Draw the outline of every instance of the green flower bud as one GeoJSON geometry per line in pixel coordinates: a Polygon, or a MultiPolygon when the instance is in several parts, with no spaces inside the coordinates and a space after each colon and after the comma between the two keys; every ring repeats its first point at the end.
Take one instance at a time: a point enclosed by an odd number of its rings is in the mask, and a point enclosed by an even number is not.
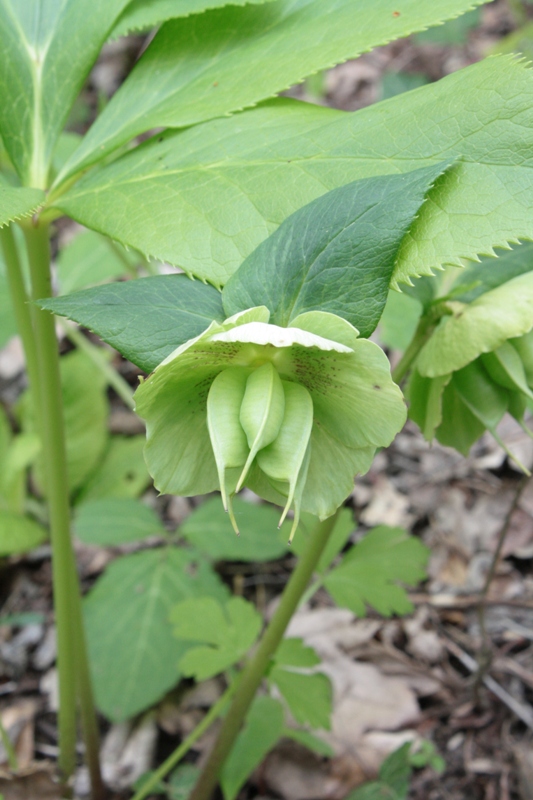
{"type": "Polygon", "coordinates": [[[406,411],[401,392],[391,379],[388,359],[376,344],[359,338],[356,329],[344,320],[326,312],[309,312],[293,320],[287,329],[268,324],[269,311],[262,306],[236,315],[222,323],[212,323],[202,335],[184,344],[161,363],[136,392],[136,410],[147,423],[146,461],[159,491],[185,495],[203,494],[217,488],[237,530],[231,509],[231,496],[244,484],[264,498],[284,507],[280,525],[291,507],[294,511],[293,534],[301,511],[310,512],[323,519],[331,515],[352,490],[354,476],[368,470],[377,447],[387,446],[404,424],[406,411]]]}

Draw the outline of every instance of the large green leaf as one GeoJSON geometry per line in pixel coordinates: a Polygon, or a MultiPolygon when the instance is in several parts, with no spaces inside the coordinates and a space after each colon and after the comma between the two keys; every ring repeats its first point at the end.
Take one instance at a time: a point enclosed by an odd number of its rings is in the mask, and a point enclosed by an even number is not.
{"type": "Polygon", "coordinates": [[[2,46],[0,53],[0,130],[5,146],[14,165],[24,181],[44,188],[56,141],[68,116],[69,111],[113,24],[129,0],[0,0],[0,39],[2,46]]]}
{"type": "Polygon", "coordinates": [[[60,293],[66,295],[88,287],[104,283],[132,272],[140,257],[132,253],[127,253],[123,248],[98,234],[93,231],[84,231],[59,252],[57,267],[57,275],[60,293]]]}
{"type": "MultiPolygon", "coordinates": [[[[11,186],[6,183],[0,182],[0,228],[4,226],[13,220],[28,216],[36,210],[45,198],[44,192],[38,189],[11,186]]],[[[0,116],[4,100],[0,105],[0,116]]]]}
{"type": "Polygon", "coordinates": [[[131,31],[144,29],[158,25],[167,20],[181,17],[185,17],[211,9],[229,5],[237,6],[251,4],[261,4],[272,0],[230,0],[192,0],[133,0],[122,14],[112,32],[113,39],[125,35],[131,31]]]}
{"type": "Polygon", "coordinates": [[[85,601],[84,606],[89,652],[97,704],[104,714],[114,721],[126,719],[155,703],[177,682],[180,676],[178,663],[188,647],[173,637],[169,615],[173,605],[189,597],[208,593],[224,599],[226,592],[214,574],[202,567],[193,575],[190,554],[175,547],[144,551],[116,559],[98,580],[85,601]]]}
{"type": "Polygon", "coordinates": [[[40,306],[63,316],[67,316],[94,332],[147,372],[152,371],[161,361],[181,344],[203,332],[213,320],[223,321],[224,317],[221,294],[212,287],[189,280],[185,275],[166,275],[107,285],[81,291],[69,296],[40,301],[40,306]]]}
{"type": "Polygon", "coordinates": [[[8,511],[0,509],[0,556],[4,556],[28,551],[41,544],[47,537],[47,530],[32,520],[25,516],[8,511]]]}
{"type": "Polygon", "coordinates": [[[395,272],[397,281],[406,281],[410,275],[428,274],[441,264],[461,264],[463,258],[473,258],[518,237],[533,238],[533,72],[508,57],[490,58],[433,84],[351,114],[285,100],[267,102],[263,107],[154,140],[97,173],[88,175],[56,202],[59,208],[76,219],[148,254],[166,260],[217,284],[224,284],[251,251],[294,211],[329,190],[353,180],[388,173],[407,172],[453,157],[461,159],[433,189],[400,253],[395,272]]]}
{"type": "Polygon", "coordinates": [[[367,603],[384,616],[408,613],[413,609],[405,591],[397,584],[401,582],[415,584],[426,576],[424,567],[428,557],[428,549],[417,539],[409,535],[404,529],[379,526],[368,533],[344,558],[340,565],[332,570],[325,578],[324,584],[338,605],[347,607],[359,616],[364,616],[367,603]]]}
{"type": "Polygon", "coordinates": [[[253,702],[247,715],[244,728],[240,733],[231,752],[222,769],[220,782],[225,800],[234,800],[246,779],[262,761],[281,736],[283,731],[283,710],[279,701],[267,696],[257,696],[253,702]]]}
{"type": "Polygon", "coordinates": [[[246,259],[224,288],[223,303],[228,316],[252,307],[265,305],[271,312],[270,322],[287,327],[293,319],[309,311],[326,311],[346,319],[359,330],[362,336],[369,336],[377,325],[387,299],[390,281],[399,248],[433,183],[447,165],[436,165],[400,175],[376,177],[354,182],[331,191],[294,213],[246,259]]]}
{"type": "Polygon", "coordinates": [[[232,6],[169,22],[163,26],[140,61],[94,125],[63,174],[70,174],[94,162],[142,132],[155,127],[183,127],[214,118],[256,103],[300,81],[309,74],[352,58],[374,47],[455,16],[479,4],[482,0],[435,0],[431,3],[421,3],[417,0],[400,0],[399,9],[392,8],[390,0],[279,0],[262,5],[240,8],[232,6]]]}

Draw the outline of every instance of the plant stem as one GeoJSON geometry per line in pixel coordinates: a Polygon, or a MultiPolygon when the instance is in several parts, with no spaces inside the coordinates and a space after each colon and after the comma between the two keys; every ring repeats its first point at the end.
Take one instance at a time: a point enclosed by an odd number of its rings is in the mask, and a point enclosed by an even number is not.
{"type": "Polygon", "coordinates": [[[78,349],[83,351],[102,372],[107,382],[128,407],[133,410],[135,406],[133,399],[133,391],[129,385],[122,377],[108,362],[101,348],[96,346],[82,334],[79,328],[63,320],[59,321],[66,335],[69,339],[78,349]]]}
{"type": "Polygon", "coordinates": [[[238,683],[238,677],[230,685],[219,699],[211,708],[193,731],[189,735],[150,777],[137,792],[131,800],[144,800],[178,763],[186,754],[192,746],[204,733],[211,725],[223,712],[228,702],[235,693],[238,683]]]}
{"type": "Polygon", "coordinates": [[[8,283],[19,334],[23,345],[30,391],[36,421],[39,429],[40,409],[40,400],[38,393],[40,384],[37,351],[34,333],[30,306],[12,227],[6,226],[0,230],[0,241],[6,267],[8,283]]]}
{"type": "MultiPolygon", "coordinates": [[[[97,731],[83,637],[79,588],[70,534],[70,521],[66,453],[58,350],[53,317],[49,312],[37,309],[34,317],[35,337],[38,360],[38,376],[40,391],[43,449],[45,462],[46,490],[49,512],[52,550],[53,584],[58,642],[58,658],[60,707],[58,718],[60,755],[59,766],[66,781],[73,773],[76,762],[76,696],[79,695],[84,719],[84,734],[97,731]],[[95,718],[90,723],[88,717],[95,718]]],[[[24,230],[29,258],[32,289],[33,300],[51,296],[49,232],[47,224],[24,225],[24,230]]],[[[87,760],[96,758],[96,764],[89,763],[91,776],[99,775],[98,749],[92,741],[86,741],[87,760]]],[[[98,792],[102,782],[97,780],[97,786],[93,786],[93,791],[98,792]]]]}
{"type": "Polygon", "coordinates": [[[270,662],[280,643],[287,627],[310,580],[322,554],[337,520],[338,513],[318,524],[312,534],[307,547],[282,594],[280,602],[262,638],[254,655],[242,673],[232,704],[225,718],[215,744],[189,800],[208,800],[217,784],[221,769],[232,748],[241,728],[248,710],[270,662]]]}
{"type": "Polygon", "coordinates": [[[19,767],[17,757],[13,743],[11,741],[0,716],[0,740],[6,752],[9,767],[12,772],[17,772],[19,767]]]}
{"type": "Polygon", "coordinates": [[[420,351],[432,334],[435,325],[434,321],[426,316],[423,316],[420,321],[413,337],[402,357],[392,372],[392,378],[395,383],[400,384],[403,380],[416,359],[420,351]]]}

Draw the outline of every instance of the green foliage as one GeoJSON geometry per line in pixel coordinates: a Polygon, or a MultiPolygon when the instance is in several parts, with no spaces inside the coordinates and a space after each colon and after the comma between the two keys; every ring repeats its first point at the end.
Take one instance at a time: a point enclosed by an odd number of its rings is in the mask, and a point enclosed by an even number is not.
{"type": "Polygon", "coordinates": [[[60,251],[57,267],[57,275],[61,294],[67,295],[73,292],[113,280],[133,271],[138,258],[135,254],[127,253],[121,246],[117,245],[93,231],[86,231],[77,236],[64,248],[60,251]]]}
{"type": "Polygon", "coordinates": [[[427,275],[442,264],[462,264],[462,259],[490,253],[510,241],[533,236],[530,208],[533,188],[530,165],[533,125],[533,75],[524,65],[508,57],[488,59],[435,83],[352,114],[285,100],[272,101],[250,111],[179,132],[165,133],[100,170],[88,174],[55,202],[61,210],[86,224],[138,249],[219,284],[227,280],[243,261],[285,218],[309,201],[347,182],[378,175],[408,172],[452,158],[461,160],[437,184],[404,242],[395,268],[394,281],[405,282],[410,276],[427,275]]]}
{"type": "Polygon", "coordinates": [[[54,149],[70,109],[114,22],[129,0],[67,0],[61,3],[43,3],[39,0],[29,0],[23,3],[2,0],[0,4],[0,35],[3,45],[0,91],[3,99],[0,110],[0,128],[4,144],[21,178],[31,185],[41,186],[46,180],[54,149]]]}
{"type": "Polygon", "coordinates": [[[15,436],[12,435],[9,421],[0,406],[0,509],[17,513],[22,513],[24,509],[24,502],[26,495],[26,488],[27,468],[34,463],[41,447],[40,438],[34,433],[22,433],[15,436]]]}
{"type": "Polygon", "coordinates": [[[22,553],[32,549],[43,543],[47,537],[47,532],[45,528],[23,515],[0,509],[0,556],[13,555],[11,554],[22,553]]]}
{"type": "Polygon", "coordinates": [[[13,220],[17,220],[28,216],[38,209],[45,197],[44,192],[38,189],[15,187],[5,184],[0,176],[0,228],[4,226],[13,220]]]}
{"type": "Polygon", "coordinates": [[[170,275],[142,279],[123,283],[117,283],[77,292],[73,295],[40,302],[41,307],[70,318],[98,334],[141,368],[150,372],[165,358],[184,342],[201,334],[211,321],[224,319],[220,292],[199,282],[193,282],[181,275],[170,275]]]}
{"type": "Polygon", "coordinates": [[[430,765],[437,773],[441,773],[445,766],[443,759],[437,755],[434,745],[428,741],[422,741],[417,749],[413,749],[412,743],[408,742],[389,755],[380,767],[378,780],[364,785],[349,795],[347,800],[407,800],[412,769],[430,765]]]}
{"type": "Polygon", "coordinates": [[[381,317],[400,246],[433,184],[449,164],[444,163],[406,174],[371,178],[349,184],[326,194],[294,213],[248,257],[226,285],[223,294],[224,307],[228,316],[255,306],[264,305],[271,311],[271,323],[287,327],[299,315],[316,310],[328,312],[347,319],[365,337],[371,334],[381,317]]]}
{"type": "Polygon", "coordinates": [[[135,498],[149,485],[150,479],[143,457],[145,437],[141,435],[131,437],[115,436],[110,439],[102,460],[76,497],[78,503],[108,497],[135,498]]]}
{"type": "Polygon", "coordinates": [[[280,515],[268,505],[254,505],[236,497],[233,502],[233,509],[239,528],[243,533],[240,537],[236,537],[229,519],[218,498],[211,498],[197,507],[183,523],[178,532],[198,550],[214,561],[222,560],[250,562],[273,560],[282,557],[287,551],[287,541],[289,533],[289,525],[285,523],[279,536],[273,535],[280,515]]]}
{"type": "Polygon", "coordinates": [[[278,0],[278,2],[240,8],[229,6],[164,24],[137,65],[86,136],[83,144],[67,166],[64,174],[68,175],[89,165],[146,130],[157,127],[186,127],[253,105],[299,82],[311,73],[357,56],[371,48],[443,20],[472,7],[472,0],[435,0],[429,7],[414,0],[404,0],[401,16],[392,13],[388,0],[361,0],[356,4],[351,0],[330,0],[325,6],[323,0],[278,0]],[[243,65],[254,65],[246,81],[242,80],[243,65]]]}
{"type": "Polygon", "coordinates": [[[268,677],[270,682],[277,687],[297,723],[315,728],[331,729],[330,719],[332,708],[332,687],[329,679],[325,674],[318,672],[309,672],[309,669],[321,663],[313,649],[305,646],[300,639],[285,639],[276,652],[268,677]]]}
{"type": "Polygon", "coordinates": [[[187,644],[173,637],[169,616],[175,604],[189,597],[209,595],[214,602],[225,599],[227,592],[213,572],[202,562],[196,562],[196,575],[192,567],[194,560],[188,552],[171,547],[161,549],[145,550],[113,561],[88,594],[84,606],[89,652],[97,704],[101,711],[112,721],[124,720],[152,705],[177,683],[181,675],[178,664],[187,649],[187,644]]]}
{"type": "Polygon", "coordinates": [[[425,577],[424,567],[429,554],[427,548],[416,538],[411,536],[403,529],[380,526],[373,529],[345,555],[340,564],[325,576],[324,584],[337,604],[348,608],[359,616],[365,616],[366,604],[371,606],[384,616],[395,614],[409,614],[413,609],[405,591],[397,583],[415,584],[425,577]]]}
{"type": "Polygon", "coordinates": [[[283,709],[278,700],[265,696],[257,696],[254,701],[247,715],[244,727],[237,739],[234,747],[222,770],[221,777],[221,786],[225,800],[234,800],[245,781],[251,773],[261,762],[281,737],[283,730],[283,709]]]}
{"type": "Polygon", "coordinates": [[[153,535],[167,535],[158,516],[151,508],[135,499],[126,497],[109,497],[97,500],[90,500],[77,506],[74,521],[74,531],[77,537],[85,543],[103,546],[112,546],[143,539],[153,535]]]}
{"type": "Polygon", "coordinates": [[[202,646],[192,647],[181,659],[179,664],[182,674],[202,680],[223,672],[242,658],[254,643],[260,631],[262,624],[261,617],[251,604],[239,597],[232,597],[223,606],[216,598],[208,596],[188,599],[173,607],[170,616],[170,622],[174,624],[173,632],[176,639],[190,643],[199,642],[202,646]]]}
{"type": "Polygon", "coordinates": [[[427,43],[443,45],[459,45],[465,43],[471,30],[479,25],[481,21],[481,14],[479,9],[474,9],[454,19],[447,21],[444,25],[416,34],[415,41],[423,43],[427,43]]]}

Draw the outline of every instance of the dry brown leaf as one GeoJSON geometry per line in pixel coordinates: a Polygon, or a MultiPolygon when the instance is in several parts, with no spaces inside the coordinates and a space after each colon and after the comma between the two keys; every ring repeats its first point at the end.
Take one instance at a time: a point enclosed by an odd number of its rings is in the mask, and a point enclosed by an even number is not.
{"type": "Polygon", "coordinates": [[[6,800],[61,800],[64,796],[55,772],[53,765],[47,762],[37,762],[21,770],[15,775],[0,769],[0,792],[6,800]]]}
{"type": "MultiPolygon", "coordinates": [[[[14,746],[18,762],[20,768],[25,768],[31,763],[34,755],[34,719],[39,704],[34,700],[27,699],[18,702],[4,709],[0,715],[2,724],[14,746]]],[[[7,754],[0,743],[0,764],[7,764],[7,754]]]]}

